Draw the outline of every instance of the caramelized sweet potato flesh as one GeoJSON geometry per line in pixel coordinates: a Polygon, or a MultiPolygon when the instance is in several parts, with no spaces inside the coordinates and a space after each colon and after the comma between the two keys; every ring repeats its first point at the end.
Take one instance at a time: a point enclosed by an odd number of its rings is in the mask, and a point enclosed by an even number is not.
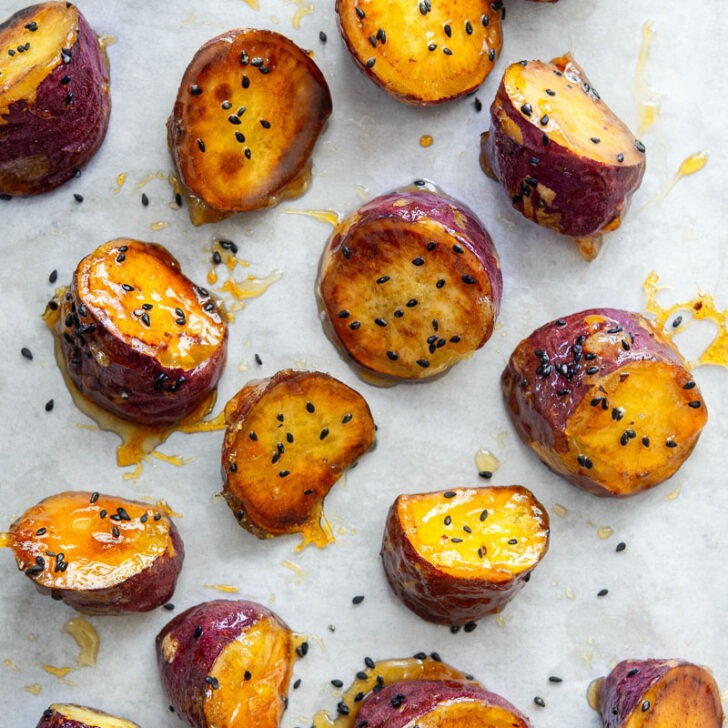
{"type": "Polygon", "coordinates": [[[413,188],[375,198],[342,223],[331,238],[322,258],[319,282],[319,294],[329,334],[362,369],[383,379],[408,380],[428,379],[443,372],[482,346],[492,333],[499,308],[502,282],[497,255],[487,232],[468,209],[438,191],[413,188]]]}
{"type": "Polygon", "coordinates": [[[191,203],[190,213],[193,223],[207,222],[233,213],[269,206],[284,198],[301,195],[308,183],[309,159],[314,145],[332,109],[330,93],[323,75],[310,57],[286,37],[271,31],[247,29],[232,31],[209,41],[197,53],[185,72],[169,124],[169,132],[172,155],[191,203]]]}
{"type": "Polygon", "coordinates": [[[21,11],[0,26],[0,52],[3,58],[2,71],[0,79],[0,118],[6,114],[13,103],[23,100],[32,105],[35,101],[38,87],[53,70],[63,63],[63,49],[70,49],[75,45],[79,15],[76,7],[67,2],[48,2],[29,7],[21,11]],[[18,47],[24,47],[27,42],[28,48],[22,52],[17,51],[18,47]]]}
{"type": "Polygon", "coordinates": [[[542,507],[522,487],[493,487],[476,489],[460,489],[399,497],[397,503],[398,515],[402,528],[420,556],[438,569],[455,578],[483,578],[496,583],[512,579],[514,575],[533,568],[543,555],[548,545],[548,518],[542,507]]]}
{"type": "Polygon", "coordinates": [[[226,407],[228,425],[223,452],[224,493],[229,505],[242,525],[261,537],[298,532],[303,533],[306,540],[322,545],[332,539],[322,515],[322,501],[333,485],[348,467],[372,447],[375,437],[374,424],[367,404],[359,393],[326,374],[285,370],[266,380],[248,385],[226,407]]]}
{"type": "Polygon", "coordinates": [[[46,710],[36,728],[140,728],[137,724],[125,719],[111,715],[102,711],[75,704],[53,704],[46,710]]]}
{"type": "Polygon", "coordinates": [[[18,567],[38,585],[58,592],[103,590],[120,585],[151,567],[159,558],[174,558],[176,549],[172,534],[172,523],[167,515],[150,505],[117,497],[82,491],[70,491],[51,496],[30,508],[11,525],[12,544],[18,567]]]}
{"type": "Polygon", "coordinates": [[[405,4],[378,0],[367,2],[356,0],[337,0],[336,7],[341,33],[356,63],[367,76],[389,93],[404,102],[416,105],[436,104],[464,95],[476,89],[491,71],[502,47],[501,10],[493,3],[485,4],[474,0],[434,2],[427,0],[405,4]]]}

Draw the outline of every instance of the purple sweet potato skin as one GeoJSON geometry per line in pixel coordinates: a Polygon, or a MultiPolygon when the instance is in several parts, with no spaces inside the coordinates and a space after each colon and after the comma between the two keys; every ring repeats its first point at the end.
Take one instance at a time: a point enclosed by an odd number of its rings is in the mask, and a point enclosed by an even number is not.
{"type": "MultiPolygon", "coordinates": [[[[38,86],[35,101],[19,100],[0,119],[0,194],[27,196],[48,191],[66,182],[93,157],[102,144],[107,130],[111,109],[108,62],[93,31],[79,10],[78,17],[78,32],[69,63],[61,63],[38,86]],[[68,74],[73,80],[65,85],[59,82],[68,74]],[[66,104],[68,92],[73,92],[73,103],[66,104]]],[[[33,14],[36,6],[30,6],[10,17],[0,28],[15,24],[23,25],[33,14]]]]}
{"type": "Polygon", "coordinates": [[[110,615],[126,613],[139,613],[153,610],[168,602],[174,593],[176,582],[184,561],[184,545],[176,525],[170,520],[170,536],[172,549],[157,557],[152,565],[123,582],[107,588],[83,590],[65,590],[51,589],[34,582],[36,588],[40,593],[61,601],[80,612],[90,615],[110,615]]]}
{"type": "Polygon", "coordinates": [[[199,604],[176,616],[161,630],[156,639],[157,660],[162,684],[170,703],[181,718],[197,728],[203,728],[206,724],[203,706],[207,685],[205,681],[215,661],[225,647],[262,618],[266,618],[281,621],[278,617],[260,604],[239,600],[216,600],[199,604]],[[171,659],[166,659],[164,644],[173,640],[177,646],[171,659]],[[202,631],[196,640],[194,635],[199,626],[202,631]]]}
{"type": "Polygon", "coordinates": [[[592,159],[581,157],[552,140],[545,146],[543,131],[527,120],[513,104],[502,80],[491,109],[491,124],[489,132],[482,137],[481,154],[491,172],[504,188],[514,208],[526,217],[537,222],[536,211],[548,226],[563,234],[577,238],[591,236],[618,226],[633,193],[640,185],[646,165],[604,164],[592,159]],[[527,199],[522,193],[523,181],[535,175],[542,185],[556,192],[552,201],[541,197],[537,188],[532,189],[527,199]],[[502,113],[521,130],[523,138],[521,144],[509,135],[495,109],[502,113]],[[535,158],[540,161],[536,168],[530,161],[535,158]]]}
{"type": "MultiPolygon", "coordinates": [[[[36,728],[94,728],[94,725],[90,725],[86,723],[67,718],[62,712],[51,707],[45,711],[37,725],[36,728]]],[[[73,705],[77,707],[97,713],[103,716],[108,715],[100,711],[82,706],[73,705]]],[[[137,725],[129,721],[129,727],[137,725]]]]}
{"type": "Polygon", "coordinates": [[[505,699],[481,686],[452,680],[410,680],[386,685],[382,690],[367,697],[358,714],[356,724],[365,725],[369,728],[402,728],[435,708],[441,703],[459,700],[476,700],[491,706],[502,708],[513,714],[513,728],[531,728],[527,718],[505,699]],[[396,696],[401,705],[397,708],[393,707],[392,701],[396,696]]]}
{"type": "MultiPolygon", "coordinates": [[[[599,357],[599,376],[605,376],[629,364],[640,361],[659,361],[671,364],[684,371],[685,382],[690,378],[681,355],[671,343],[657,332],[649,321],[639,314],[608,308],[596,308],[580,312],[545,324],[519,343],[502,374],[501,381],[507,409],[517,431],[526,444],[540,443],[546,449],[557,453],[568,451],[566,430],[568,422],[583,399],[592,389],[590,384],[584,380],[590,362],[585,361],[578,352],[578,339],[594,333],[588,322],[588,317],[604,317],[598,328],[604,331],[620,326],[626,335],[632,333],[629,349],[615,346],[612,357],[599,357]],[[548,376],[537,373],[543,361],[534,353],[540,349],[549,355],[549,364],[552,370],[548,376]],[[561,365],[567,366],[567,375],[557,371],[561,365]],[[558,391],[569,390],[569,396],[559,396],[558,391]]],[[[613,495],[583,472],[568,478],[572,483],[596,495],[603,496],[613,495]]]]}
{"type": "MultiPolygon", "coordinates": [[[[491,297],[494,308],[493,321],[499,314],[503,286],[503,282],[499,259],[491,238],[478,219],[474,212],[462,203],[442,192],[424,188],[420,189],[415,188],[389,193],[373,199],[359,208],[354,222],[358,225],[367,225],[382,219],[394,218],[409,223],[429,219],[440,225],[464,247],[471,251],[482,264],[489,280],[492,292],[491,297]]],[[[333,238],[330,245],[332,253],[337,252],[345,241],[345,229],[333,238]]],[[[491,331],[484,335],[481,345],[489,338],[491,331]]]]}
{"type": "MultiPolygon", "coordinates": [[[[644,694],[658,681],[673,669],[687,667],[702,671],[704,670],[684,660],[674,659],[630,659],[619,662],[604,679],[600,686],[598,702],[604,728],[622,728],[635,710],[639,710],[644,698],[644,694]]],[[[704,672],[705,679],[714,688],[717,722],[716,726],[722,724],[722,711],[717,687],[709,673],[704,672]]],[[[712,723],[706,722],[705,728],[714,728],[712,723]]]]}

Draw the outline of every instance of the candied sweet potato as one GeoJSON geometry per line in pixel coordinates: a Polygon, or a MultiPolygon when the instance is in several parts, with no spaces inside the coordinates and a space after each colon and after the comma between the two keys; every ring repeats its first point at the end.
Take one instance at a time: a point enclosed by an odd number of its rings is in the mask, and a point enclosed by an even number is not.
{"type": "Polygon", "coordinates": [[[301,195],[308,187],[311,174],[311,152],[332,111],[331,95],[325,78],[310,56],[286,37],[270,30],[235,29],[211,39],[199,49],[185,71],[168,125],[168,138],[173,161],[179,173],[182,190],[188,201],[191,222],[196,225],[219,220],[232,214],[275,205],[281,200],[301,195]]]}
{"type": "Polygon", "coordinates": [[[546,63],[539,61],[523,61],[512,64],[506,69],[491,108],[491,127],[481,138],[481,163],[485,172],[502,184],[514,208],[531,220],[577,240],[583,256],[590,260],[597,255],[604,234],[619,227],[633,193],[640,185],[645,169],[645,147],[628,128],[604,103],[579,66],[567,55],[546,63]]]}
{"type": "Polygon", "coordinates": [[[141,728],[136,724],[126,719],[111,715],[99,710],[75,704],[52,704],[44,712],[36,728],[141,728]]]}
{"type": "Polygon", "coordinates": [[[549,323],[536,330],[516,347],[501,377],[507,409],[519,434],[547,466],[576,485],[598,496],[627,496],[655,486],[673,475],[693,450],[708,416],[703,398],[680,353],[669,339],[640,314],[604,308],[584,311],[549,323]]]}
{"type": "Polygon", "coordinates": [[[290,629],[277,615],[262,605],[247,601],[216,600],[197,605],[178,615],[161,630],[156,639],[157,660],[162,684],[171,706],[180,718],[194,728],[246,728],[277,728],[285,706],[286,695],[295,659],[296,642],[290,629]]]}
{"type": "Polygon", "coordinates": [[[501,15],[504,11],[501,2],[482,3],[475,0],[444,0],[434,3],[429,0],[407,3],[384,0],[337,0],[335,8],[340,32],[353,59],[362,72],[376,84],[398,100],[408,104],[422,106],[437,104],[457,98],[474,91],[481,85],[494,66],[502,46],[501,15]]]}
{"type": "Polygon", "coordinates": [[[56,328],[67,373],[81,393],[115,415],[143,425],[165,426],[175,424],[200,408],[213,394],[225,363],[227,342],[227,325],[225,316],[207,290],[195,285],[183,275],[175,258],[163,246],[122,238],[103,244],[79,263],[67,292],[60,298],[56,328]]]}
{"type": "Polygon", "coordinates": [[[549,514],[530,491],[521,486],[504,486],[460,489],[399,496],[389,510],[385,528],[381,556],[389,584],[405,605],[425,620],[444,624],[461,625],[499,611],[519,592],[528,580],[532,571],[548,550],[549,530],[549,514]]]}
{"type": "Polygon", "coordinates": [[[304,536],[304,543],[312,542],[322,546],[334,539],[323,516],[323,500],[343,472],[372,447],[375,440],[375,428],[368,405],[359,393],[326,373],[282,370],[270,378],[250,382],[226,405],[225,416],[228,424],[222,452],[222,470],[225,499],[241,525],[261,539],[300,531],[304,536]]]}
{"type": "Polygon", "coordinates": [[[321,261],[318,285],[324,327],[333,341],[341,347],[370,382],[390,383],[428,379],[442,373],[481,347],[491,336],[500,307],[502,280],[499,260],[490,236],[472,211],[430,185],[414,186],[372,199],[338,225],[328,243],[321,261]]]}
{"type": "Polygon", "coordinates": [[[422,728],[435,728],[439,726],[456,726],[460,728],[531,728],[527,717],[505,699],[479,685],[450,680],[412,680],[387,684],[380,690],[365,699],[358,714],[356,725],[371,728],[409,728],[416,725],[422,728]]]}
{"type": "Polygon", "coordinates": [[[94,33],[77,7],[69,2],[45,2],[21,9],[0,25],[0,51],[3,61],[0,71],[0,194],[15,196],[35,195],[57,187],[75,175],[98,151],[106,134],[111,108],[107,59],[94,33]]]}
{"type": "Polygon", "coordinates": [[[601,680],[597,701],[604,728],[660,728],[664,726],[679,726],[683,728],[721,728],[724,718],[719,689],[712,675],[707,669],[683,660],[669,659],[645,659],[641,660],[625,660],[617,664],[607,677],[601,680]]]}
{"type": "Polygon", "coordinates": [[[83,491],[69,491],[50,496],[27,510],[10,527],[11,543],[18,566],[34,583],[38,591],[51,596],[86,614],[110,614],[150,611],[171,599],[184,558],[184,547],[176,526],[165,512],[151,505],[118,497],[83,491]]]}

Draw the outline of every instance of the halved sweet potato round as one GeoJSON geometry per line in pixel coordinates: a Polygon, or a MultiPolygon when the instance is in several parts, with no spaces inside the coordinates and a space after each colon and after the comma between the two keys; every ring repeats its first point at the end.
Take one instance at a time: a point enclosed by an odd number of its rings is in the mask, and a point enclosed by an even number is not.
{"type": "Polygon", "coordinates": [[[109,88],[108,61],[94,33],[76,6],[66,2],[45,2],[19,11],[0,25],[0,50],[3,60],[0,72],[0,194],[18,196],[38,194],[56,187],[69,179],[92,158],[101,145],[106,133],[111,107],[109,88]]]}
{"type": "Polygon", "coordinates": [[[274,613],[260,604],[244,601],[215,600],[192,607],[174,618],[161,630],[156,639],[157,660],[162,684],[171,706],[180,718],[194,728],[245,728],[252,725],[261,728],[277,728],[285,707],[286,696],[296,655],[296,642],[290,628],[274,613]]]}
{"type": "Polygon", "coordinates": [[[311,166],[310,156],[315,143],[332,111],[331,97],[325,78],[310,56],[287,38],[273,31],[252,29],[235,29],[211,39],[200,48],[185,71],[168,125],[169,146],[189,208],[191,222],[197,225],[222,219],[234,213],[271,206],[283,199],[300,196],[309,185],[311,166]]]}
{"type": "Polygon", "coordinates": [[[410,680],[386,685],[379,691],[366,698],[357,716],[356,726],[365,726],[369,728],[440,728],[446,726],[461,728],[531,728],[526,716],[505,699],[477,684],[448,680],[410,680]]]}
{"type": "Polygon", "coordinates": [[[617,664],[607,677],[602,679],[598,694],[599,711],[605,728],[661,728],[665,726],[679,726],[683,728],[720,728],[723,724],[723,713],[719,688],[710,672],[705,668],[683,660],[669,659],[645,659],[641,660],[625,660],[617,664]]]}
{"type": "Polygon", "coordinates": [[[226,405],[225,416],[228,424],[222,454],[222,469],[225,499],[241,525],[261,538],[299,532],[304,535],[304,544],[312,542],[322,546],[334,539],[323,515],[323,499],[343,472],[372,447],[375,440],[375,428],[368,405],[360,394],[330,375],[318,372],[282,370],[270,378],[249,383],[226,405]]]}
{"type": "Polygon", "coordinates": [[[470,209],[430,186],[414,186],[371,200],[339,225],[328,242],[321,261],[318,286],[324,324],[328,334],[364,372],[386,381],[429,379],[441,373],[482,346],[491,336],[500,307],[502,279],[498,257],[490,236],[470,209]]]}
{"type": "Polygon", "coordinates": [[[355,62],[365,75],[394,97],[408,104],[425,106],[444,102],[470,93],[479,87],[493,68],[502,47],[501,15],[503,11],[501,2],[482,3],[476,0],[443,0],[439,2],[423,0],[406,3],[383,0],[336,0],[336,10],[340,32],[355,62]]]}
{"type": "Polygon", "coordinates": [[[681,355],[669,339],[640,314],[605,308],[587,310],[549,323],[535,331],[515,348],[501,379],[508,412],[521,437],[550,468],[583,489],[601,496],[627,496],[650,488],[672,476],[691,453],[708,418],[705,403],[681,355]]]}
{"type": "Polygon", "coordinates": [[[481,138],[481,161],[484,171],[502,184],[514,208],[530,220],[577,239],[584,257],[591,260],[599,252],[603,234],[619,227],[633,193],[640,185],[645,169],[645,147],[619,118],[606,106],[581,69],[568,55],[547,62],[523,61],[510,65],[506,70],[491,108],[491,127],[481,138]]]}
{"type": "Polygon", "coordinates": [[[141,728],[137,724],[123,718],[117,717],[96,709],[76,704],[52,704],[44,712],[36,728],[141,728]]]}
{"type": "Polygon", "coordinates": [[[88,614],[109,614],[149,611],[170,600],[184,559],[183,543],[175,525],[166,513],[151,505],[118,497],[83,491],[67,491],[48,497],[29,509],[10,526],[11,543],[18,566],[34,583],[38,591],[64,601],[71,607],[88,614]]]}
{"type": "Polygon", "coordinates": [[[80,391],[100,406],[118,416],[145,425],[166,425],[175,424],[197,410],[213,393],[226,361],[227,325],[225,317],[207,290],[196,285],[183,275],[175,258],[160,245],[122,238],[103,244],[79,263],[67,292],[60,298],[56,328],[68,374],[80,391]]]}
{"type": "Polygon", "coordinates": [[[390,586],[406,606],[424,619],[441,624],[461,625],[499,611],[518,593],[528,580],[531,572],[548,550],[549,534],[549,514],[530,491],[521,486],[466,488],[399,496],[388,512],[381,553],[384,569],[390,586]]]}

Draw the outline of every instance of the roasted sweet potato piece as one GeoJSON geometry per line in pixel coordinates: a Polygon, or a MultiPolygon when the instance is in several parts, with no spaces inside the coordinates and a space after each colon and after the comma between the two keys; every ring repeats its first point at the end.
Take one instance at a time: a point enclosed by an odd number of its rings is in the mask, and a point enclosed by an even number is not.
{"type": "Polygon", "coordinates": [[[692,451],[707,420],[706,406],[697,386],[675,345],[640,314],[605,308],[587,310],[543,325],[516,347],[501,378],[507,408],[518,433],[546,465],[576,485],[596,495],[626,496],[651,488],[673,475],[692,451]]]}
{"type": "Polygon", "coordinates": [[[113,414],[140,424],[161,426],[175,424],[200,408],[213,394],[225,363],[227,340],[227,323],[217,304],[206,289],[196,286],[182,274],[177,261],[162,246],[123,238],[103,244],[79,263],[67,292],[60,298],[56,330],[68,374],[81,393],[113,414]]]}
{"type": "Polygon", "coordinates": [[[174,592],[175,584],[184,559],[183,543],[175,525],[164,511],[151,505],[118,497],[82,491],[67,491],[48,497],[29,509],[10,526],[11,543],[18,566],[34,583],[38,591],[51,596],[86,614],[109,614],[149,611],[167,602],[174,592]]]}
{"type": "Polygon", "coordinates": [[[539,61],[523,61],[510,65],[506,70],[491,108],[491,127],[481,138],[481,163],[485,172],[502,184],[514,208],[533,221],[576,239],[585,258],[591,260],[599,251],[603,234],[619,227],[633,193],[640,185],[645,169],[645,147],[604,103],[579,66],[567,55],[546,63],[539,61]]]}
{"type": "Polygon", "coordinates": [[[277,728],[283,711],[296,653],[296,641],[289,627],[272,611],[255,602],[218,600],[197,605],[178,615],[163,628],[156,638],[157,659],[162,684],[171,706],[180,718],[194,728],[235,728],[277,728]]]}
{"type": "Polygon", "coordinates": [[[304,535],[304,544],[312,542],[322,546],[334,539],[323,516],[323,499],[343,472],[372,447],[375,440],[375,428],[368,405],[359,393],[326,373],[282,370],[270,378],[249,383],[226,405],[225,416],[228,424],[222,454],[222,470],[225,498],[240,524],[260,538],[300,532],[304,535]]]}
{"type": "Polygon", "coordinates": [[[19,11],[0,25],[0,52],[3,60],[0,72],[0,194],[17,196],[34,195],[56,187],[69,179],[95,155],[105,137],[111,108],[107,59],[94,33],[76,6],[66,2],[45,2],[19,11]]]}
{"type": "Polygon", "coordinates": [[[326,332],[341,347],[370,380],[391,384],[399,380],[422,380],[434,377],[477,350],[490,338],[500,306],[502,279],[498,257],[490,236],[470,209],[430,186],[414,186],[373,199],[340,224],[331,236],[321,261],[318,288],[326,332]]]}
{"type": "Polygon", "coordinates": [[[617,664],[607,677],[601,680],[598,697],[599,711],[605,728],[661,728],[665,726],[679,726],[683,728],[720,728],[723,724],[723,713],[719,689],[712,675],[707,669],[682,660],[646,659],[642,660],[626,660],[617,664]]]}
{"type": "Polygon", "coordinates": [[[499,611],[518,593],[528,580],[531,572],[548,550],[549,532],[549,514],[530,491],[521,486],[467,488],[399,496],[389,510],[385,528],[381,556],[389,584],[405,605],[425,620],[443,624],[461,625],[499,611]]]}
{"type": "Polygon", "coordinates": [[[409,728],[414,725],[423,728],[436,728],[440,726],[451,726],[459,728],[531,728],[527,717],[502,697],[476,684],[447,680],[413,680],[389,684],[367,698],[358,713],[356,725],[371,728],[409,728]]]}
{"type": "Polygon", "coordinates": [[[356,64],[367,77],[398,100],[413,105],[425,106],[441,103],[470,93],[479,87],[493,68],[502,47],[501,15],[504,11],[501,2],[482,3],[475,0],[432,2],[428,0],[406,3],[383,0],[336,0],[336,10],[340,32],[356,64]]]}
{"type": "Polygon", "coordinates": [[[114,716],[99,710],[75,704],[52,704],[44,712],[36,728],[140,728],[137,724],[125,719],[114,716]]]}
{"type": "Polygon", "coordinates": [[[311,172],[310,154],[332,110],[332,101],[325,78],[310,56],[283,35],[268,30],[236,29],[213,38],[200,48],[185,71],[168,125],[169,146],[189,206],[190,218],[194,225],[220,220],[234,213],[271,206],[284,199],[299,196],[308,188],[311,172]]]}

